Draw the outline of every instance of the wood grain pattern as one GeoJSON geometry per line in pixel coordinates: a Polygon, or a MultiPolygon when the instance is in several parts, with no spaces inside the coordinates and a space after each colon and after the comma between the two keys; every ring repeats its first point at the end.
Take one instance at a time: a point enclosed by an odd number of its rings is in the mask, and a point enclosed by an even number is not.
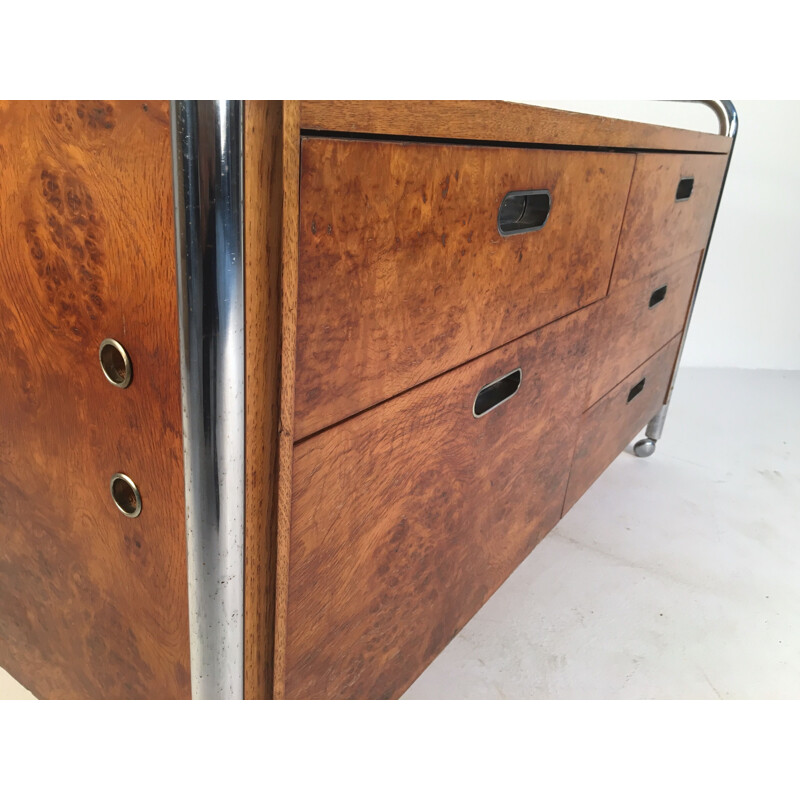
{"type": "Polygon", "coordinates": [[[400,695],[559,519],[583,389],[578,372],[585,359],[584,326],[592,310],[580,311],[296,445],[288,618],[286,695],[293,698],[386,698],[400,695]],[[473,418],[472,405],[479,388],[520,367],[523,379],[516,395],[481,418],[473,418]]]}
{"type": "Polygon", "coordinates": [[[245,699],[263,699],[272,696],[276,554],[278,445],[280,379],[282,233],[283,219],[283,105],[281,101],[246,101],[245,106],[244,138],[246,358],[246,441],[245,634],[245,699]]]}
{"type": "Polygon", "coordinates": [[[684,328],[696,280],[700,259],[703,253],[695,253],[658,272],[612,293],[601,304],[601,309],[596,318],[593,349],[592,370],[586,405],[591,406],[626,376],[684,328]],[[650,308],[649,303],[654,292],[666,286],[666,294],[661,302],[650,308]]]}
{"type": "Polygon", "coordinates": [[[298,233],[300,154],[299,112],[297,102],[284,101],[283,106],[282,131],[282,189],[283,199],[281,249],[281,318],[280,407],[278,449],[278,482],[275,488],[277,512],[275,535],[276,543],[276,558],[272,696],[277,699],[284,698],[286,665],[286,628],[287,622],[290,539],[290,529],[292,518],[295,399],[295,373],[298,261],[298,233]]]}
{"type": "Polygon", "coordinates": [[[305,101],[300,103],[300,125],[303,130],[310,130],[455,139],[478,140],[643,150],[672,150],[729,153],[731,141],[728,137],[514,103],[495,101],[305,101]]]}
{"type": "Polygon", "coordinates": [[[584,413],[580,422],[580,431],[571,470],[564,508],[565,514],[657,412],[663,404],[677,357],[681,334],[679,334],[624,380],[607,395],[584,413]],[[628,403],[629,393],[643,378],[646,382],[641,392],[628,403]]]}
{"type": "Polygon", "coordinates": [[[635,156],[619,154],[304,139],[302,148],[297,341],[296,440],[307,436],[594,301],[606,294],[635,156]],[[543,230],[503,238],[497,230],[497,211],[507,191],[549,189],[553,206],[543,230]]]}
{"type": "Polygon", "coordinates": [[[160,102],[0,102],[0,371],[0,663],[36,695],[43,698],[186,698],[190,691],[179,354],[175,280],[175,253],[168,103],[160,102]],[[108,384],[99,367],[98,346],[105,337],[117,338],[132,356],[133,381],[125,391],[108,384]],[[117,470],[129,474],[140,487],[144,509],[136,520],[123,517],[112,503],[108,481],[117,470]]]}
{"type": "Polygon", "coordinates": [[[662,267],[690,254],[706,248],[728,157],[674,154],[638,154],[611,282],[611,290],[621,288],[656,271],[662,267]],[[689,200],[676,202],[676,191],[680,180],[685,177],[694,177],[694,187],[689,200]]]}

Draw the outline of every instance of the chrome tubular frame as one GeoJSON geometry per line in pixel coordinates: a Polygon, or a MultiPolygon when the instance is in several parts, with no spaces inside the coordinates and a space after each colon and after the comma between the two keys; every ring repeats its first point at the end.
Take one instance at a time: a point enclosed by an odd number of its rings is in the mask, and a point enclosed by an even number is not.
{"type": "MultiPolygon", "coordinates": [[[[707,243],[704,251],[687,318],[685,330],[687,332],[693,314],[711,239],[712,238],[734,148],[738,131],[738,114],[731,100],[705,100],[688,102],[699,102],[711,108],[717,116],[720,126],[720,134],[730,137],[732,141],[707,243]]],[[[647,457],[654,452],[656,442],[662,434],[677,373],[686,339],[686,333],[684,333],[665,403],[659,411],[648,424],[644,438],[634,444],[634,453],[640,457],[647,457]]]]}
{"type": "Polygon", "coordinates": [[[243,697],[244,669],[244,346],[243,186],[242,165],[243,111],[240,101],[174,101],[171,105],[173,168],[176,233],[178,302],[180,334],[186,526],[192,694],[194,699],[235,699],[243,697]]]}

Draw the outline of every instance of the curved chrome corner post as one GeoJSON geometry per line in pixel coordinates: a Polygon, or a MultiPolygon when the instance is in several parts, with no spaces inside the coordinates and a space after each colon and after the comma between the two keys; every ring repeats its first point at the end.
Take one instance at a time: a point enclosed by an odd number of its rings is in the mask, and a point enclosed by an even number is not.
{"type": "Polygon", "coordinates": [[[719,134],[735,139],[738,128],[738,114],[731,100],[703,100],[697,101],[711,108],[715,113],[718,119],[720,127],[719,134]]]}
{"type": "Polygon", "coordinates": [[[243,697],[244,665],[244,335],[243,193],[242,166],[243,110],[240,101],[172,101],[171,112],[181,370],[192,693],[193,699],[235,699],[243,697]]]}
{"type": "MultiPolygon", "coordinates": [[[[703,100],[694,102],[699,102],[711,108],[717,116],[720,127],[719,133],[732,139],[727,162],[708,238],[699,270],[687,317],[685,331],[689,326],[693,313],[711,239],[712,238],[734,148],[738,131],[738,114],[731,100],[703,100]]],[[[639,457],[649,457],[655,450],[655,444],[662,434],[677,373],[686,339],[685,333],[680,345],[680,347],[665,403],[656,415],[648,424],[644,438],[634,444],[634,453],[639,457]]]]}

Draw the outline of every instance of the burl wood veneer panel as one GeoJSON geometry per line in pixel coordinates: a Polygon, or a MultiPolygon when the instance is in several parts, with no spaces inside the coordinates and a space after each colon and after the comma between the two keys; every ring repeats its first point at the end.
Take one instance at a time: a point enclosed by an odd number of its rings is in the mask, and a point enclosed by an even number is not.
{"type": "Polygon", "coordinates": [[[308,138],[302,142],[301,164],[295,439],[300,439],[592,302],[606,294],[635,156],[620,154],[308,138]],[[505,237],[497,231],[497,209],[508,191],[549,189],[553,208],[542,230],[505,237]]]}
{"type": "Polygon", "coordinates": [[[169,116],[166,102],[4,102],[0,106],[0,368],[0,663],[35,694],[44,698],[182,698],[190,695],[179,357],[169,116]],[[100,370],[97,347],[106,336],[118,339],[132,356],[133,381],[124,391],[109,384],[100,370]],[[144,507],[139,518],[127,519],[113,506],[108,481],[117,470],[129,474],[140,487],[144,507]]]}
{"type": "Polygon", "coordinates": [[[577,443],[563,512],[568,511],[637,434],[659,410],[664,401],[677,358],[681,335],[679,334],[624,380],[607,395],[584,413],[580,421],[580,432],[577,443]],[[631,398],[631,393],[644,379],[644,386],[631,398]]]}
{"type": "Polygon", "coordinates": [[[612,277],[612,291],[655,272],[662,267],[690,254],[706,248],[727,162],[728,156],[687,154],[638,154],[612,277]],[[676,199],[679,181],[686,178],[693,178],[692,194],[685,200],[676,199]]]}
{"type": "Polygon", "coordinates": [[[601,302],[593,338],[593,354],[587,401],[587,406],[592,405],[652,354],[683,329],[687,318],[702,253],[695,253],[664,269],[615,292],[601,302]]]}
{"type": "Polygon", "coordinates": [[[584,324],[593,308],[570,316],[295,445],[295,457],[286,654],[286,696],[292,698],[386,698],[398,696],[414,680],[560,518],[583,390],[581,373],[585,358],[584,324]],[[479,419],[473,418],[473,402],[480,388],[519,367],[523,370],[520,388],[514,396],[479,419]]]}

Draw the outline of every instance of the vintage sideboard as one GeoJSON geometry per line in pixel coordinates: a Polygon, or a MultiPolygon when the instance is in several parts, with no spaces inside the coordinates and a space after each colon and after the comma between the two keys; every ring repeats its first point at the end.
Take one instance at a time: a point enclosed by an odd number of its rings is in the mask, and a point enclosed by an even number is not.
{"type": "Polygon", "coordinates": [[[661,429],[735,139],[737,116],[729,101],[710,102],[723,126],[715,135],[501,102],[1,102],[0,108],[0,665],[41,698],[391,698],[402,693],[646,424],[637,455],[651,454],[661,429]]]}

